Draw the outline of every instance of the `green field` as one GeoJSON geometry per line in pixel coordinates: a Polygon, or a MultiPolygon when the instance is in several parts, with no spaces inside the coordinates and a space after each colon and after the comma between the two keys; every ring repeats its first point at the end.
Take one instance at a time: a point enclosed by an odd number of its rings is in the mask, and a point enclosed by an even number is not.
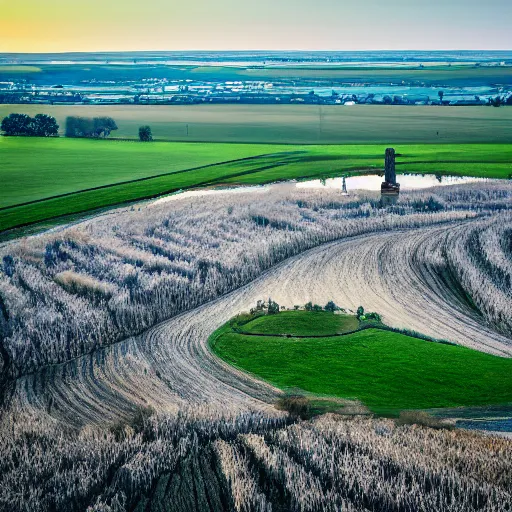
{"type": "MultiPolygon", "coordinates": [[[[156,78],[169,80],[226,81],[250,80],[261,81],[291,80],[304,83],[313,82],[325,86],[345,84],[378,84],[389,83],[411,85],[419,84],[436,87],[510,85],[512,77],[512,66],[478,66],[468,63],[451,64],[445,63],[426,63],[422,68],[417,64],[399,65],[389,64],[385,66],[359,65],[353,63],[349,65],[309,63],[296,63],[244,66],[182,65],[168,65],[156,62],[150,65],[130,62],[125,64],[83,63],[77,62],[72,64],[39,64],[39,82],[48,85],[71,80],[72,83],[86,83],[92,79],[102,82],[111,81],[116,83],[156,78]]],[[[30,75],[32,66],[0,66],[0,81],[10,81],[20,73],[30,75]]]]}
{"type": "Polygon", "coordinates": [[[55,116],[63,134],[66,116],[112,116],[120,128],[111,135],[117,138],[137,138],[139,125],[150,124],[155,139],[181,141],[309,144],[352,144],[463,143],[512,143],[512,108],[428,106],[401,106],[359,105],[351,106],[275,105],[242,105],[146,106],[128,105],[124,106],[0,105],[0,119],[13,112],[30,114],[45,113],[55,116]]]}
{"type": "MultiPolygon", "coordinates": [[[[377,413],[397,414],[400,410],[499,404],[512,402],[512,359],[506,359],[458,346],[425,341],[398,333],[376,329],[369,329],[341,336],[318,338],[297,338],[280,336],[259,336],[236,333],[227,324],[211,336],[211,348],[217,355],[229,363],[283,389],[298,388],[309,394],[359,400],[377,413]]],[[[275,334],[296,330],[298,325],[290,328],[289,319],[278,320],[269,316],[259,320],[260,324],[268,320],[275,334]]],[[[251,322],[242,327],[244,331],[251,322]]]]}
{"type": "Polygon", "coordinates": [[[11,73],[16,75],[21,74],[29,74],[42,72],[41,68],[35,66],[21,65],[0,65],[0,75],[7,74],[7,75],[11,73]]]}
{"type": "MultiPolygon", "coordinates": [[[[360,83],[371,84],[394,83],[421,84],[436,86],[440,84],[466,86],[473,84],[510,84],[512,77],[512,67],[477,67],[465,65],[448,66],[444,65],[432,65],[421,68],[417,66],[384,67],[338,66],[305,65],[256,67],[250,68],[236,68],[232,72],[236,80],[272,80],[285,79],[327,81],[334,81],[344,83],[360,83]]],[[[206,77],[209,75],[226,73],[226,67],[195,67],[190,73],[196,76],[206,77]]]]}
{"type": "Polygon", "coordinates": [[[255,319],[240,328],[244,333],[259,334],[280,334],[284,333],[298,336],[333,335],[337,333],[349,332],[357,329],[359,324],[356,317],[349,315],[341,315],[324,312],[292,311],[284,311],[276,315],[263,316],[255,319]]]}
{"type": "MultiPolygon", "coordinates": [[[[8,138],[3,136],[0,140],[0,231],[57,217],[106,207],[191,187],[227,183],[249,184],[264,183],[287,179],[338,176],[343,173],[374,169],[382,170],[385,145],[287,145],[172,143],[157,143],[145,144],[133,141],[69,139],[8,138]]],[[[399,155],[397,165],[398,172],[407,172],[464,175],[506,178],[512,173],[512,145],[501,144],[461,145],[448,144],[444,145],[394,145],[399,155]]]]}

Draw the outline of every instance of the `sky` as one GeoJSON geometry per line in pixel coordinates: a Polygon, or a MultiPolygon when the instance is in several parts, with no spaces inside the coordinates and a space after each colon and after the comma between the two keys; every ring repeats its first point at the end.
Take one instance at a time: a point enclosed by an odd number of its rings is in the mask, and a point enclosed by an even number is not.
{"type": "Polygon", "coordinates": [[[252,0],[89,0],[82,2],[71,0],[0,0],[0,52],[131,51],[140,50],[238,50],[251,49],[286,50],[457,49],[512,49],[512,0],[252,0]]]}

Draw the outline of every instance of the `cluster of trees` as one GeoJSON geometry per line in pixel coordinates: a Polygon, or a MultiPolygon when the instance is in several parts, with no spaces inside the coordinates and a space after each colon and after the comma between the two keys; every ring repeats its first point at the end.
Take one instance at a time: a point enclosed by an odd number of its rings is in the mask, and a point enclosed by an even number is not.
{"type": "Polygon", "coordinates": [[[46,137],[54,137],[58,136],[58,131],[59,127],[54,117],[44,114],[38,114],[33,118],[25,114],[12,113],[3,119],[0,128],[4,133],[5,136],[23,136],[46,137]]]}
{"type": "Polygon", "coordinates": [[[434,429],[417,425],[399,425],[392,420],[355,417],[346,419],[330,414],[309,421],[293,422],[281,415],[270,417],[261,413],[252,412],[230,417],[214,410],[205,418],[186,410],[174,416],[154,416],[116,426],[114,432],[89,428],[77,433],[44,417],[3,415],[0,427],[0,509],[12,512],[117,512],[152,510],[171,512],[230,512],[287,510],[308,512],[367,511],[503,512],[512,508],[511,477],[512,440],[481,435],[459,430],[434,429]]]}
{"type": "Polygon", "coordinates": [[[297,190],[290,194],[270,193],[255,204],[252,194],[236,195],[236,201],[227,194],[174,201],[138,211],[114,213],[100,222],[90,221],[77,228],[4,247],[0,253],[0,356],[11,375],[22,375],[46,365],[66,361],[99,347],[138,334],[166,319],[212,300],[249,282],[280,261],[325,242],[370,232],[414,227],[467,218],[472,189],[476,207],[485,212],[485,198],[492,204],[512,205],[512,185],[490,184],[461,192],[452,189],[453,201],[449,200],[449,192],[444,188],[446,207],[443,211],[418,213],[412,205],[421,194],[401,194],[400,215],[391,210],[379,208],[377,199],[347,197],[336,191],[297,190]],[[254,218],[265,218],[265,223],[255,223],[254,218]]]}
{"type": "MultiPolygon", "coordinates": [[[[321,311],[325,311],[334,313],[336,311],[343,311],[342,308],[338,307],[333,301],[330,301],[323,307],[317,304],[314,304],[310,301],[304,305],[304,310],[309,311],[313,311],[317,312],[321,311]]],[[[297,310],[301,307],[297,305],[293,308],[297,310]]]]}
{"type": "Polygon", "coordinates": [[[66,120],[66,128],[65,133],[66,137],[77,138],[106,138],[114,131],[118,129],[116,122],[110,117],[97,117],[93,118],[73,116],[69,116],[66,120]]]}
{"type": "Polygon", "coordinates": [[[373,320],[371,321],[381,322],[381,318],[379,314],[375,312],[365,312],[364,308],[363,306],[359,306],[356,313],[358,320],[362,321],[366,321],[373,320]]]}

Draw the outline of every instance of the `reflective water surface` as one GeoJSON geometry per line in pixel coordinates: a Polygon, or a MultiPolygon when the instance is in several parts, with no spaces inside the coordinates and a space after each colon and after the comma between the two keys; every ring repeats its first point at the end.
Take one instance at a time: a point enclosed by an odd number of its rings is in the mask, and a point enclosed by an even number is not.
{"type": "MultiPolygon", "coordinates": [[[[293,181],[257,186],[243,186],[224,188],[210,188],[184,191],[180,191],[170,195],[162,197],[151,203],[156,205],[175,200],[208,195],[250,193],[261,193],[267,191],[270,187],[291,188],[326,188],[343,190],[343,177],[339,177],[322,180],[318,179],[298,182],[293,181]]],[[[499,181],[494,179],[463,176],[445,176],[406,174],[401,174],[396,176],[402,190],[424,189],[438,186],[461,185],[478,182],[499,181]]],[[[380,174],[369,174],[345,177],[345,181],[347,193],[357,190],[380,191],[384,176],[380,174]]]]}

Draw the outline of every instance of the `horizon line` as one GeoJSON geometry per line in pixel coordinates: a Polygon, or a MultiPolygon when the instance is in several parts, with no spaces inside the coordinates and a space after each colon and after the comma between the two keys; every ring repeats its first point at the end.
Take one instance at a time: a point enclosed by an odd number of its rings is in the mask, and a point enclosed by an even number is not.
{"type": "Polygon", "coordinates": [[[371,49],[344,50],[336,49],[226,49],[218,50],[198,49],[182,49],[164,50],[160,49],[140,50],[129,49],[125,50],[71,50],[40,52],[22,51],[18,52],[6,51],[0,51],[0,55],[41,55],[64,54],[85,54],[92,53],[96,54],[117,53],[151,53],[155,52],[164,53],[190,53],[194,52],[203,53],[220,53],[231,52],[246,53],[250,52],[273,53],[283,52],[296,53],[306,52],[317,53],[327,52],[334,53],[353,53],[376,52],[474,52],[512,52],[512,48],[508,49],[498,48],[493,49],[471,48],[455,48],[433,49],[426,48],[420,49],[406,49],[402,48],[394,49],[386,48],[378,49],[375,48],[371,49]]]}

